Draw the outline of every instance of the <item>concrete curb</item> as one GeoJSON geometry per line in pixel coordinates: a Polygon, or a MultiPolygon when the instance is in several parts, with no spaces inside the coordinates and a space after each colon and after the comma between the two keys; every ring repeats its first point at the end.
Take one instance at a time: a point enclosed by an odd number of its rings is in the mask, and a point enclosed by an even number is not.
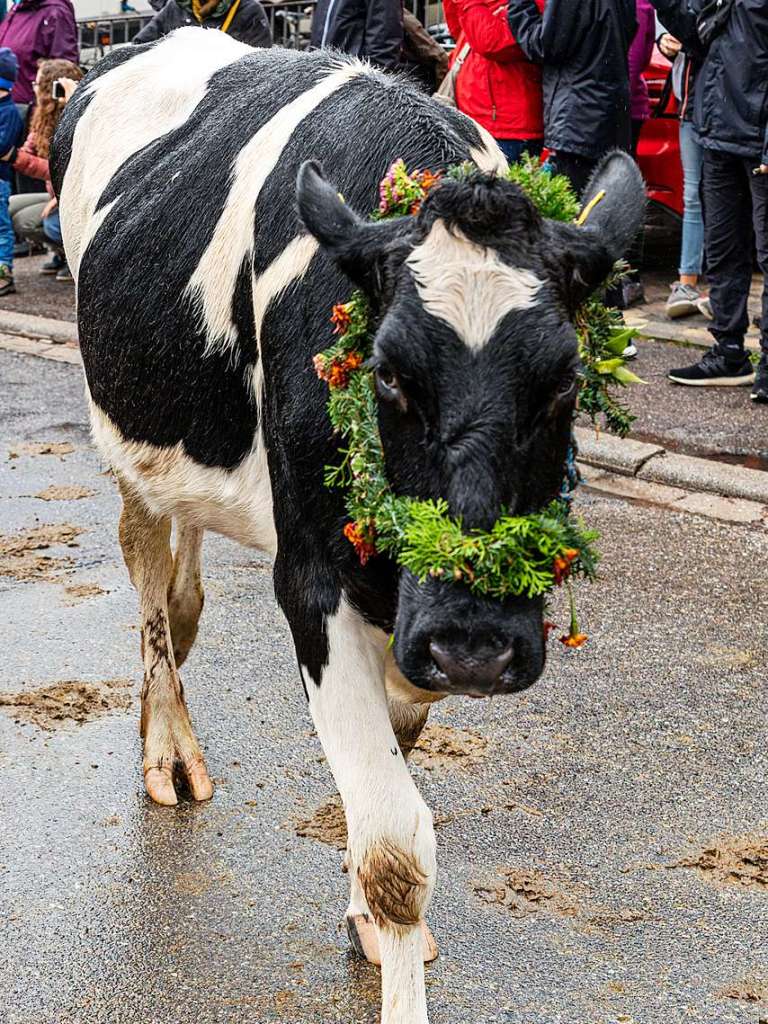
{"type": "Polygon", "coordinates": [[[662,447],[628,439],[623,440],[610,435],[596,435],[592,429],[577,428],[575,432],[579,451],[579,460],[586,465],[614,474],[686,491],[699,492],[768,505],[768,472],[729,464],[712,459],[692,457],[669,452],[662,447]]]}
{"type": "MultiPolygon", "coordinates": [[[[699,326],[686,326],[686,320],[661,320],[644,316],[641,308],[626,310],[624,316],[627,325],[636,329],[640,338],[658,341],[668,341],[681,345],[705,349],[710,349],[715,340],[706,328],[699,326]]],[[[751,327],[744,342],[747,350],[760,351],[759,334],[751,327]]]]}
{"type": "Polygon", "coordinates": [[[10,311],[0,311],[0,334],[19,335],[28,338],[44,339],[50,344],[78,344],[77,328],[76,323],[10,311]]]}

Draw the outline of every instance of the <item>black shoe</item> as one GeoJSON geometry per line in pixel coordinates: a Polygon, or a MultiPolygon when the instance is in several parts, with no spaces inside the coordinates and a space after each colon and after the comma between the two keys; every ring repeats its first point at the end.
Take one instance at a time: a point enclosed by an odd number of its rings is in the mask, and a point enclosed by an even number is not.
{"type": "Polygon", "coordinates": [[[693,386],[739,386],[751,384],[755,378],[752,363],[746,355],[736,362],[729,361],[712,349],[704,355],[699,362],[685,368],[669,370],[668,379],[674,383],[693,386]]]}
{"type": "Polygon", "coordinates": [[[14,258],[23,258],[31,255],[31,246],[29,242],[25,240],[21,240],[14,244],[14,258]]]}
{"type": "Polygon", "coordinates": [[[755,374],[755,378],[751,393],[751,400],[761,403],[768,403],[768,355],[763,354],[755,374]]]}
{"type": "Polygon", "coordinates": [[[39,270],[39,273],[43,275],[56,275],[65,265],[65,259],[59,254],[55,252],[51,254],[51,258],[42,265],[39,270]]]}
{"type": "Polygon", "coordinates": [[[64,261],[63,265],[56,274],[55,280],[59,282],[73,283],[74,279],[66,261],[64,261]]]}

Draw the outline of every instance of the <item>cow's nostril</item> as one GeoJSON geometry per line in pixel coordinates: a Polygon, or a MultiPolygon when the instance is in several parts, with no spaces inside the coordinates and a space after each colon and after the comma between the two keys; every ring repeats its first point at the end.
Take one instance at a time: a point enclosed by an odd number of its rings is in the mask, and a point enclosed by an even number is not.
{"type": "Polygon", "coordinates": [[[490,690],[500,681],[502,675],[513,660],[514,652],[512,647],[507,647],[496,653],[490,653],[477,650],[473,651],[450,647],[437,641],[432,641],[429,645],[430,653],[435,664],[454,686],[465,688],[469,691],[490,690]]]}

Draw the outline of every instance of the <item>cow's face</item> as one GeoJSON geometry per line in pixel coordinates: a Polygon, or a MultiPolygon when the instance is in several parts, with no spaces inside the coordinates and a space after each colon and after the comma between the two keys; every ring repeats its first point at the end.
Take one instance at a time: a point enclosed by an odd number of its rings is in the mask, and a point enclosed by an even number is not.
{"type": "MultiPolygon", "coordinates": [[[[578,387],[578,346],[570,316],[576,306],[603,278],[634,237],[643,211],[643,187],[632,161],[617,154],[605,163],[591,191],[607,193],[585,228],[542,221],[520,190],[506,181],[479,175],[466,182],[446,182],[427,199],[419,216],[372,226],[361,221],[343,205],[314,165],[305,165],[299,180],[300,211],[306,225],[332,253],[351,278],[368,292],[378,316],[374,350],[379,425],[389,479],[395,493],[422,499],[443,497],[466,528],[489,529],[502,512],[525,514],[542,509],[560,490],[578,387]]],[[[544,668],[543,599],[492,600],[476,596],[466,586],[434,579],[421,583],[406,570],[401,573],[394,653],[403,675],[421,689],[483,696],[519,690],[534,682],[544,668]]]]}

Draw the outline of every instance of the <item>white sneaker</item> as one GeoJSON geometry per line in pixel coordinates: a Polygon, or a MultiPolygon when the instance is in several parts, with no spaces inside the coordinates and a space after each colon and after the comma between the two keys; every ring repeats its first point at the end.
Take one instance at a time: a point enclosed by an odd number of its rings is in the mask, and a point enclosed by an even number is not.
{"type": "Polygon", "coordinates": [[[696,288],[680,282],[676,282],[670,286],[670,295],[665,306],[666,315],[671,319],[692,315],[699,311],[700,294],[696,288]]]}
{"type": "Polygon", "coordinates": [[[707,320],[712,321],[714,317],[709,297],[698,300],[698,310],[707,320]]]}

